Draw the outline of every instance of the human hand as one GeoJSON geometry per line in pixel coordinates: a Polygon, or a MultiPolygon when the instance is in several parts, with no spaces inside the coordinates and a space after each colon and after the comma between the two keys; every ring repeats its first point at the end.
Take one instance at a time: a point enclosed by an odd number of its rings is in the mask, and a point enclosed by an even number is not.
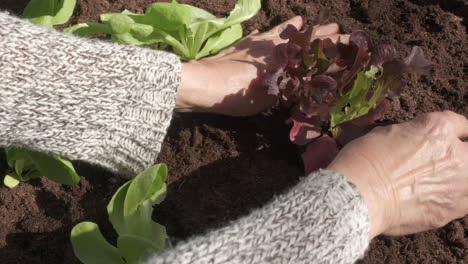
{"type": "Polygon", "coordinates": [[[366,135],[348,144],[338,155],[328,168],[341,173],[357,186],[367,204],[371,221],[371,239],[379,234],[400,235],[414,233],[440,227],[457,218],[465,216],[468,212],[468,143],[461,140],[468,137],[468,122],[465,117],[448,111],[421,115],[412,121],[401,124],[376,128],[366,135]]]}
{"type": "MultiPolygon", "coordinates": [[[[238,43],[214,56],[197,61],[191,61],[182,65],[182,79],[177,98],[176,110],[181,111],[193,111],[212,112],[237,116],[242,116],[255,114],[269,107],[277,100],[277,96],[267,95],[267,88],[261,84],[261,78],[267,68],[268,58],[272,54],[276,45],[286,42],[279,35],[282,28],[289,24],[302,29],[303,22],[302,18],[297,16],[266,32],[262,33],[254,32],[238,43]]],[[[328,24],[317,28],[317,36],[321,38],[329,38],[335,42],[339,39],[343,42],[347,42],[349,35],[338,35],[339,29],[338,24],[328,24]]]]}

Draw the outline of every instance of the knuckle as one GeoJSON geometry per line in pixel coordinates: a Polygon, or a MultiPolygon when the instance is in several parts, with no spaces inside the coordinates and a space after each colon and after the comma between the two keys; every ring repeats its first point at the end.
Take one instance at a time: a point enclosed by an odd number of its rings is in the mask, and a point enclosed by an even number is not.
{"type": "Polygon", "coordinates": [[[458,150],[455,146],[451,144],[452,145],[447,146],[446,151],[446,157],[450,160],[456,162],[460,159],[459,158],[458,150]]]}
{"type": "Polygon", "coordinates": [[[384,126],[378,126],[372,129],[371,132],[373,134],[387,134],[394,130],[399,125],[395,124],[394,125],[384,126]]]}
{"type": "Polygon", "coordinates": [[[465,116],[449,110],[446,110],[442,112],[441,115],[445,121],[446,119],[446,121],[451,124],[459,122],[466,122],[467,120],[467,118],[465,116]]]}
{"type": "Polygon", "coordinates": [[[467,161],[462,154],[459,147],[452,144],[447,147],[446,152],[446,159],[449,160],[449,161],[451,165],[451,169],[458,171],[462,170],[467,161]]]}
{"type": "Polygon", "coordinates": [[[425,127],[433,123],[436,118],[435,113],[425,113],[417,116],[414,120],[418,125],[425,127]]]}
{"type": "Polygon", "coordinates": [[[448,115],[441,112],[434,112],[432,113],[428,113],[418,116],[415,120],[419,127],[427,131],[428,134],[434,136],[448,135],[450,133],[452,124],[448,115]]]}
{"type": "Polygon", "coordinates": [[[434,229],[442,227],[446,225],[450,220],[446,211],[447,210],[431,210],[430,216],[426,218],[427,222],[427,226],[432,229],[434,229]]]}
{"type": "Polygon", "coordinates": [[[449,110],[445,110],[441,112],[442,115],[448,118],[450,118],[454,116],[455,116],[459,115],[454,112],[449,110]]]}
{"type": "Polygon", "coordinates": [[[386,128],[381,126],[378,126],[374,128],[371,131],[371,133],[378,134],[383,133],[387,130],[386,128]]]}
{"type": "Polygon", "coordinates": [[[436,136],[443,135],[448,135],[451,131],[451,123],[449,120],[445,119],[439,119],[434,125],[430,131],[432,135],[438,135],[436,136]]]}

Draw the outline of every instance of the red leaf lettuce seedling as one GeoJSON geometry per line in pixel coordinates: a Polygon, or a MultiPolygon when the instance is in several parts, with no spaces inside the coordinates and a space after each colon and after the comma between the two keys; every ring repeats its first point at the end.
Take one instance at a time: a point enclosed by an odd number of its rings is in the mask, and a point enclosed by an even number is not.
{"type": "Polygon", "coordinates": [[[82,23],[66,28],[63,32],[84,36],[94,35],[99,33],[110,34],[113,41],[129,45],[159,48],[171,46],[174,52],[184,60],[196,60],[214,54],[231,45],[242,38],[243,31],[241,23],[253,17],[261,8],[261,0],[239,0],[227,18],[218,18],[205,10],[184,4],[180,4],[175,0],[170,3],[154,3],[147,9],[145,14],[135,14],[126,10],[121,13],[101,14],[101,20],[103,24],[95,23],[82,23]]]}
{"type": "Polygon", "coordinates": [[[163,201],[166,194],[166,186],[165,182],[167,175],[167,166],[163,164],[159,164],[146,170],[119,188],[108,205],[107,210],[109,215],[109,219],[118,235],[117,243],[116,247],[107,242],[100,232],[99,228],[95,223],[89,222],[84,222],[80,223],[73,228],[71,232],[71,240],[75,254],[82,263],[89,264],[114,263],[114,264],[137,263],[144,260],[151,255],[161,252],[164,248],[167,236],[165,227],[153,221],[152,218],[153,206],[163,201]]]}
{"type": "Polygon", "coordinates": [[[284,106],[289,107],[291,116],[286,123],[291,123],[290,140],[297,144],[307,146],[303,156],[306,173],[328,165],[338,151],[338,144],[342,145],[354,138],[365,133],[375,125],[375,121],[382,118],[384,113],[389,107],[388,98],[399,94],[403,89],[402,77],[404,73],[413,72],[424,73],[434,64],[425,59],[421,47],[414,47],[408,57],[404,60],[398,59],[396,50],[389,44],[375,44],[364,31],[356,31],[351,34],[349,46],[339,42],[335,44],[329,39],[319,39],[316,35],[316,27],[311,27],[303,31],[299,31],[291,25],[282,30],[281,37],[289,41],[276,47],[271,61],[273,62],[264,77],[264,83],[269,89],[268,93],[279,97],[284,106]]]}

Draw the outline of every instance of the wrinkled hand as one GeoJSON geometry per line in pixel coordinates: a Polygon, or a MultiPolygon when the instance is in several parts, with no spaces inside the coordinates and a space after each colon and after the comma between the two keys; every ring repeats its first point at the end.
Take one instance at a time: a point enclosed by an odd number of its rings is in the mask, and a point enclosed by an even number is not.
{"type": "Polygon", "coordinates": [[[441,227],[453,220],[468,215],[468,143],[460,139],[468,138],[468,122],[465,117],[448,111],[421,115],[412,121],[401,124],[376,128],[367,135],[352,142],[345,147],[328,168],[340,172],[358,187],[368,207],[371,220],[371,237],[381,234],[394,235],[403,235],[441,227]]]}
{"type": "MultiPolygon", "coordinates": [[[[295,17],[267,32],[261,33],[254,32],[250,35],[235,45],[221,52],[215,56],[206,58],[199,61],[191,61],[182,65],[182,80],[177,99],[177,110],[182,111],[214,112],[229,115],[242,116],[255,114],[269,107],[276,101],[276,97],[267,94],[267,88],[262,85],[260,79],[268,64],[267,59],[273,52],[276,45],[286,42],[279,37],[280,29],[290,24],[299,29],[304,25],[301,17],[295,17]]],[[[349,39],[349,35],[338,35],[339,28],[336,23],[318,27],[317,34],[319,38],[330,38],[334,41],[340,40],[344,42],[349,39]]]]}

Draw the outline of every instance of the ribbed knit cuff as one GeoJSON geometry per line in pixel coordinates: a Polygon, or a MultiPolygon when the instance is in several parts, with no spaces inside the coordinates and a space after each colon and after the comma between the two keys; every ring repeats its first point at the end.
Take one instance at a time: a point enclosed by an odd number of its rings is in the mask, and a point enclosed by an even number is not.
{"type": "Polygon", "coordinates": [[[129,62],[136,70],[129,75],[134,79],[130,83],[139,84],[129,88],[119,108],[119,120],[109,127],[107,133],[108,137],[101,150],[95,152],[96,156],[91,158],[102,165],[130,177],[143,170],[155,162],[159,153],[172,118],[173,110],[175,106],[177,89],[180,83],[181,69],[181,63],[178,57],[172,54],[140,49],[138,54],[140,59],[129,62]]]}

